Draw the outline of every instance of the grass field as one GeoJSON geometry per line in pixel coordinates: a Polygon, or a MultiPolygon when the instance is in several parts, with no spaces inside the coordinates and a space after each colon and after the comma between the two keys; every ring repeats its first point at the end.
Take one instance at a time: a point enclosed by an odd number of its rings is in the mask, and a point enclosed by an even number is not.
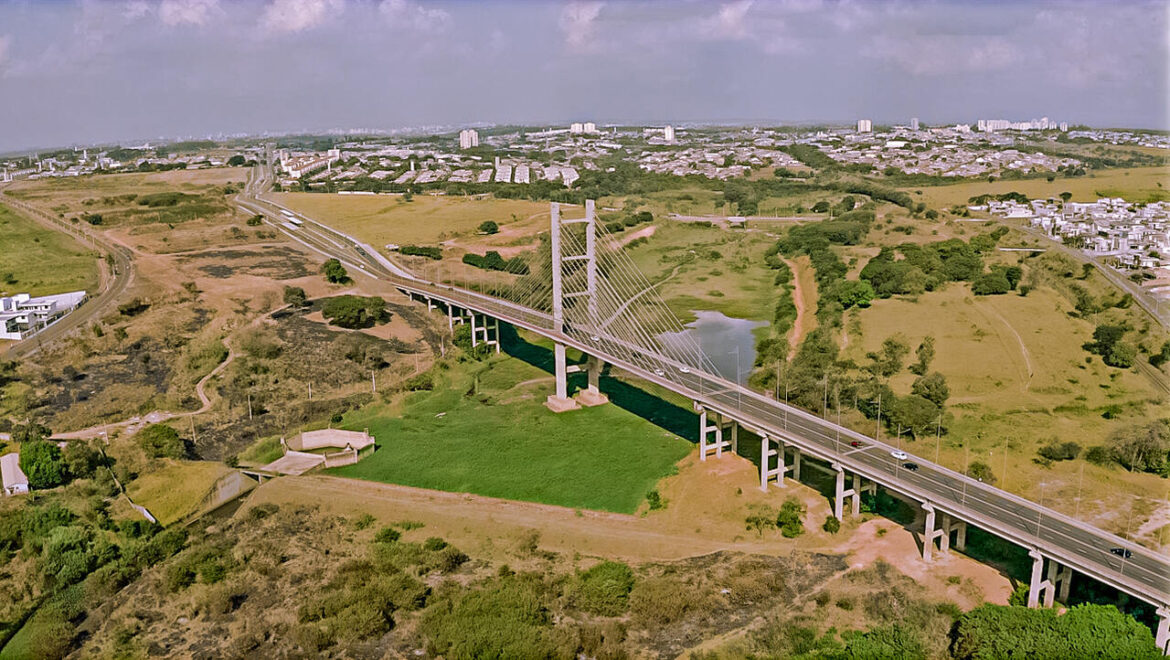
{"type": "MultiPolygon", "coordinates": [[[[947,409],[956,417],[940,446],[941,463],[962,471],[968,458],[989,463],[998,477],[1008,476],[999,485],[1038,500],[1043,483],[1048,483],[1049,504],[1072,513],[1081,460],[1044,468],[1032,462],[1037,449],[1053,440],[1074,441],[1085,447],[1104,444],[1110,433],[1165,413],[1165,402],[1143,374],[1105,366],[1098,357],[1087,364],[1082,344],[1092,339],[1093,323],[1068,316],[1071,304],[1046,286],[1027,295],[973,296],[967,286],[955,284],[918,297],[917,301],[897,298],[877,301],[859,314],[861,341],[853,334],[845,355],[865,364],[865,352],[877,350],[884,339],[899,334],[913,350],[927,334],[936,339],[936,356],[930,368],[945,374],[951,394],[947,409]],[[1052,498],[1062,487],[1067,498],[1052,498]],[[1116,406],[1107,419],[1104,413],[1111,406],[1116,406]]],[[[1158,477],[1088,466],[1083,483],[1086,503],[1078,508],[1081,514],[1104,515],[1103,526],[1125,525],[1117,516],[1109,498],[1151,494],[1160,498],[1158,477]]],[[[910,445],[908,449],[933,461],[936,439],[926,438],[910,445]]],[[[915,376],[903,370],[890,384],[898,394],[907,394],[915,376]]]]}
{"type": "Polygon", "coordinates": [[[398,404],[372,406],[345,416],[345,428],[368,429],[378,439],[378,451],[355,465],[330,470],[335,475],[447,491],[464,492],[578,508],[632,513],[655,486],[692,449],[688,441],[612,404],[554,415],[542,405],[553,384],[546,371],[514,358],[502,357],[481,365],[458,365],[440,376],[443,380],[434,391],[410,394],[398,404]]]}
{"type": "Polygon", "coordinates": [[[218,479],[231,470],[221,463],[205,461],[175,461],[160,469],[142,476],[127,485],[127,492],[135,503],[145,507],[164,525],[174,522],[193,512],[218,479]]]}
{"type": "Polygon", "coordinates": [[[6,206],[0,205],[0,279],[0,289],[7,293],[27,292],[37,296],[80,290],[95,291],[98,285],[99,277],[97,256],[63,233],[51,230],[18,215],[6,206]]]}
{"type": "Polygon", "coordinates": [[[1065,191],[1072,193],[1071,201],[1078,202],[1094,201],[1100,197],[1121,197],[1131,201],[1147,201],[1170,200],[1170,169],[1157,167],[1106,170],[1082,177],[1068,178],[1058,178],[1052,182],[1042,179],[986,181],[966,182],[952,185],[936,186],[913,186],[904,188],[907,192],[922,191],[922,198],[930,207],[944,209],[957,204],[966,204],[969,198],[983,194],[1000,194],[1015,191],[1026,195],[1031,199],[1054,197],[1065,191]]]}
{"type": "Polygon", "coordinates": [[[363,196],[305,193],[275,193],[271,197],[281,204],[356,237],[378,248],[388,243],[429,245],[464,234],[473,234],[482,222],[491,220],[503,227],[510,223],[525,220],[534,214],[548,214],[548,203],[519,200],[481,199],[465,197],[417,195],[408,203],[400,196],[363,196]]]}
{"type": "Polygon", "coordinates": [[[763,254],[772,241],[761,233],[730,230],[685,223],[658,220],[655,233],[643,244],[626,248],[630,258],[651,283],[663,282],[656,290],[676,315],[685,322],[693,319],[693,310],[716,310],[732,317],[756,320],[770,320],[776,291],[772,283],[774,276],[763,264],[763,254]]]}

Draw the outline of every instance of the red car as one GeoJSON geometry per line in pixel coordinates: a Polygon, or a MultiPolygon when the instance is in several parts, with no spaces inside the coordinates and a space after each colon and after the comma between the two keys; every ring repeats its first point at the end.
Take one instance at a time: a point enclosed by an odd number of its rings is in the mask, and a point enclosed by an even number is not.
{"type": "Polygon", "coordinates": [[[863,446],[863,444],[859,441],[850,441],[850,446],[857,448],[859,448],[863,446]]]}

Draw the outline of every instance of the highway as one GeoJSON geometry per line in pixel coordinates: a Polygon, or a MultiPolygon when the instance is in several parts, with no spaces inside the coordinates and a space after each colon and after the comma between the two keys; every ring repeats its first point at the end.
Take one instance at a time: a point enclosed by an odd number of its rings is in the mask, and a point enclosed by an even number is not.
{"type": "Polygon", "coordinates": [[[303,228],[293,231],[282,226],[278,206],[249,192],[241,202],[243,207],[266,216],[267,221],[301,242],[366,274],[392,282],[404,291],[480,312],[593,355],[621,369],[683,395],[742,424],[747,429],[799,447],[804,453],[828,461],[920,502],[929,502],[941,513],[946,513],[1029,549],[1037,549],[1046,556],[1156,606],[1170,605],[1170,558],[1098,528],[915,456],[918,471],[908,471],[890,454],[895,448],[711,374],[689,369],[660,356],[643,353],[638,359],[629,359],[631,345],[616,336],[555,329],[549,314],[473,292],[421,279],[393,265],[367,245],[309,218],[303,228]],[[1121,547],[1133,553],[1127,560],[1109,551],[1121,547]],[[860,450],[849,445],[852,441],[863,443],[860,450]]]}
{"type": "Polygon", "coordinates": [[[108,312],[132,283],[135,275],[132,253],[126,247],[110,241],[98,232],[73,225],[12,197],[4,190],[0,190],[0,202],[27,217],[49,228],[67,233],[87,247],[97,248],[107,255],[113,255],[112,275],[101,292],[91,296],[86,302],[56,322],[31,337],[15,343],[5,352],[5,358],[12,360],[32,355],[45,344],[65,336],[108,312]]]}

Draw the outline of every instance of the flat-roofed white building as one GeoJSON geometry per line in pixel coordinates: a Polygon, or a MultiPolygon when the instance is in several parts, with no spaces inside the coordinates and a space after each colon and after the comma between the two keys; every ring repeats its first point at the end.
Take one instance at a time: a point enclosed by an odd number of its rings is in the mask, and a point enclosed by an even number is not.
{"type": "Polygon", "coordinates": [[[4,495],[11,495],[29,493],[29,483],[27,477],[20,468],[19,463],[19,454],[15,453],[11,453],[0,457],[0,477],[2,477],[4,495]]]}
{"type": "Polygon", "coordinates": [[[479,136],[477,131],[473,129],[460,130],[459,137],[459,143],[460,149],[464,150],[474,148],[479,146],[479,136]]]}
{"type": "Polygon", "coordinates": [[[8,297],[0,297],[0,339],[21,340],[34,334],[44,327],[52,323],[78,306],[85,300],[87,295],[85,291],[77,291],[68,293],[37,297],[24,293],[8,297]]]}

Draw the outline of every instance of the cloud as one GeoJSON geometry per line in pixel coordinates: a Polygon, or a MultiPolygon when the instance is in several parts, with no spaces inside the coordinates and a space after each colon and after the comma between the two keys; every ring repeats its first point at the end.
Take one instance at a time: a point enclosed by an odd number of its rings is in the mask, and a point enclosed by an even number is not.
{"type": "Polygon", "coordinates": [[[450,13],[442,9],[424,7],[421,3],[410,0],[383,0],[379,5],[379,10],[389,25],[396,27],[404,27],[420,31],[433,32],[445,29],[451,21],[450,13]]]}
{"type": "Polygon", "coordinates": [[[596,50],[596,23],[606,3],[597,1],[574,1],[566,5],[562,10],[559,18],[558,25],[564,36],[566,44],[571,51],[580,52],[590,52],[596,50]]]}
{"type": "Polygon", "coordinates": [[[961,73],[984,73],[1004,70],[1024,60],[1022,49],[1011,38],[979,35],[959,35],[927,34],[923,35],[889,36],[881,35],[873,38],[868,46],[862,49],[862,54],[891,64],[914,76],[937,76],[961,73]]]}
{"type": "Polygon", "coordinates": [[[738,0],[721,5],[716,15],[703,20],[700,27],[701,32],[706,38],[715,39],[742,40],[749,37],[750,33],[746,21],[746,17],[753,4],[753,0],[738,0]]]}
{"type": "Polygon", "coordinates": [[[164,25],[171,26],[188,24],[193,25],[205,25],[212,16],[220,12],[219,0],[163,0],[160,4],[158,10],[159,18],[164,25]]]}
{"type": "Polygon", "coordinates": [[[345,9],[343,0],[274,0],[265,7],[261,20],[261,27],[268,32],[277,34],[299,32],[318,26],[345,9]]]}

